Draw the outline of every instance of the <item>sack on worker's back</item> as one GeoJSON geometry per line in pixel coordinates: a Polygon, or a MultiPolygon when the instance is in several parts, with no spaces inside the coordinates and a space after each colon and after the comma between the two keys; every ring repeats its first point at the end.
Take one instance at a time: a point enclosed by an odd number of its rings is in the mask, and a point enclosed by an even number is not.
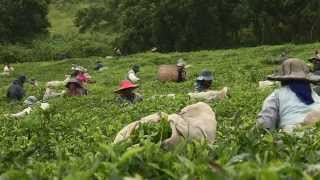
{"type": "MultiPolygon", "coordinates": [[[[168,115],[164,113],[156,113],[129,124],[120,131],[115,138],[114,143],[118,143],[131,137],[142,125],[151,125],[155,123],[160,123],[165,121],[162,120],[168,120],[170,124],[171,131],[171,137],[163,141],[163,146],[168,148],[178,144],[183,140],[203,140],[209,142],[214,142],[216,135],[216,128],[217,124],[215,114],[209,105],[202,102],[200,102],[195,104],[188,106],[182,109],[180,113],[168,115]]],[[[169,131],[165,130],[161,135],[166,135],[169,131]]],[[[153,133],[159,133],[158,131],[153,133]]],[[[162,127],[167,127],[165,126],[159,126],[162,127]]]]}
{"type": "Polygon", "coordinates": [[[145,117],[140,119],[139,121],[135,121],[129,124],[120,131],[117,134],[115,138],[114,143],[119,143],[119,142],[129,138],[134,132],[134,131],[138,129],[141,124],[152,124],[158,123],[160,122],[162,118],[167,118],[168,116],[166,113],[160,112],[145,117]]]}
{"type": "Polygon", "coordinates": [[[201,102],[188,106],[184,108],[177,114],[173,114],[169,115],[168,120],[170,121],[170,125],[172,130],[172,136],[168,139],[163,142],[164,147],[171,147],[181,142],[181,140],[203,140],[211,143],[215,141],[217,124],[215,114],[211,107],[208,104],[201,102]]]}
{"type": "Polygon", "coordinates": [[[217,100],[222,100],[226,98],[228,94],[228,88],[226,87],[225,86],[222,90],[218,91],[212,91],[200,92],[190,93],[188,94],[191,99],[194,100],[210,101],[217,100]]]}
{"type": "Polygon", "coordinates": [[[267,81],[259,81],[259,89],[265,89],[273,87],[277,85],[277,82],[273,81],[265,80],[267,81]]]}
{"type": "Polygon", "coordinates": [[[160,65],[158,69],[158,80],[162,82],[176,82],[178,79],[178,69],[176,65],[160,65]]]}

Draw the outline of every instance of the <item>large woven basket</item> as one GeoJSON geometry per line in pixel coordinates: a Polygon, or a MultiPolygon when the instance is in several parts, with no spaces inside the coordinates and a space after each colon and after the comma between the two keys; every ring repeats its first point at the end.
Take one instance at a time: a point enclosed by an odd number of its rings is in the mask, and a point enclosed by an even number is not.
{"type": "Polygon", "coordinates": [[[158,69],[158,80],[162,82],[174,81],[174,82],[178,80],[178,70],[176,65],[160,65],[158,69]]]}

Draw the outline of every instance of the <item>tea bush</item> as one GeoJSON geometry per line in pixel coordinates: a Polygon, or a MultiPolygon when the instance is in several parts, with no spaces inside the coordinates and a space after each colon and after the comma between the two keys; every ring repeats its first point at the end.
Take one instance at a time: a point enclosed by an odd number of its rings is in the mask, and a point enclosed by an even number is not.
{"type": "Polygon", "coordinates": [[[121,179],[128,177],[151,179],[319,179],[320,143],[319,125],[289,134],[261,130],[254,128],[257,114],[260,110],[263,100],[272,90],[257,91],[257,81],[271,73],[275,66],[262,64],[262,60],[285,48],[290,47],[290,54],[295,57],[307,59],[320,43],[304,45],[265,46],[254,48],[246,48],[231,50],[205,51],[186,53],[173,53],[169,54],[147,53],[134,55],[117,59],[92,58],[70,59],[66,61],[44,62],[35,62],[14,64],[16,70],[11,77],[0,77],[0,152],[0,179],[121,179]],[[222,102],[213,102],[209,103],[217,115],[218,128],[216,143],[208,144],[200,142],[186,142],[169,151],[160,147],[161,133],[149,134],[165,126],[160,125],[149,127],[141,127],[131,139],[118,144],[112,143],[116,133],[129,123],[146,116],[160,111],[170,113],[178,112],[184,107],[193,103],[185,94],[193,90],[194,80],[198,73],[203,67],[212,70],[216,76],[213,88],[218,89],[227,85],[230,89],[230,97],[222,102]],[[38,110],[31,113],[28,117],[21,119],[6,118],[4,114],[16,112],[23,108],[22,103],[8,103],[4,97],[6,89],[12,80],[21,73],[39,80],[42,87],[38,89],[33,89],[26,84],[27,94],[41,98],[45,82],[51,80],[62,80],[65,73],[69,73],[72,64],[79,64],[87,67],[97,83],[88,86],[90,96],[72,98],[66,97],[58,98],[50,101],[51,108],[46,112],[38,110]],[[139,92],[144,95],[145,101],[131,106],[119,106],[116,102],[113,92],[123,78],[129,67],[136,63],[141,65],[141,79],[139,92]],[[157,65],[165,63],[173,63],[182,56],[192,66],[188,71],[188,81],[181,83],[170,83],[162,84],[156,80],[157,65]],[[100,60],[110,68],[100,73],[92,71],[96,60],[100,60]],[[177,94],[175,99],[155,97],[149,98],[155,95],[164,95],[171,93],[177,94]],[[136,136],[144,138],[138,140],[136,136]]]}

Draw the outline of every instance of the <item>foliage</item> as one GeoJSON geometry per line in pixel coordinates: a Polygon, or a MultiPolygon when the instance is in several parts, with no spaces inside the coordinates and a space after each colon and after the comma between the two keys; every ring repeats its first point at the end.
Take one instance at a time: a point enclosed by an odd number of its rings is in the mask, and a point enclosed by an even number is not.
{"type": "Polygon", "coordinates": [[[103,31],[108,27],[113,27],[113,32],[119,33],[119,38],[115,40],[115,45],[119,46],[124,52],[131,53],[149,50],[153,47],[157,47],[161,52],[174,51],[187,51],[203,49],[221,48],[241,46],[245,45],[249,46],[263,44],[274,44],[286,42],[309,42],[318,40],[320,33],[320,2],[317,0],[306,1],[300,0],[266,0],[262,1],[258,0],[218,0],[214,1],[198,0],[178,0],[174,1],[166,0],[159,1],[155,0],[125,0],[121,1],[115,0],[100,0],[100,2],[80,10],[75,21],[81,32],[88,31],[103,31]]]}
{"type": "Polygon", "coordinates": [[[0,0],[0,15],[1,13],[0,22],[0,42],[12,42],[19,41],[23,40],[27,38],[33,37],[38,34],[46,33],[49,25],[48,18],[47,20],[48,8],[49,0],[0,0]]]}
{"type": "Polygon", "coordinates": [[[30,55],[30,49],[25,48],[21,46],[11,45],[0,45],[0,62],[5,63],[13,63],[27,61],[31,61],[31,59],[29,59],[30,55]]]}
{"type": "Polygon", "coordinates": [[[257,38],[258,42],[263,43],[278,43],[291,41],[292,42],[301,42],[312,41],[317,39],[319,35],[320,28],[319,24],[320,20],[320,2],[316,0],[312,0],[307,2],[300,0],[290,0],[292,1],[283,0],[277,1],[279,0],[266,1],[246,0],[245,9],[248,10],[248,14],[251,25],[255,27],[253,30],[254,33],[257,38]]]}
{"type": "Polygon", "coordinates": [[[108,55],[112,55],[112,49],[109,44],[109,38],[105,39],[105,37],[101,35],[90,35],[86,36],[74,35],[56,35],[51,37],[41,38],[34,40],[31,44],[27,45],[20,44],[12,45],[8,44],[0,45],[0,62],[3,63],[8,62],[12,63],[21,62],[47,61],[67,59],[74,58],[97,56],[104,57],[108,55]]]}
{"type": "Polygon", "coordinates": [[[131,138],[132,143],[134,144],[138,144],[142,142],[147,140],[153,143],[160,143],[166,139],[170,138],[172,132],[171,131],[169,120],[163,119],[158,123],[154,124],[150,123],[144,124],[140,124],[139,127],[134,133],[131,138]]]}
{"type": "Polygon", "coordinates": [[[89,33],[77,34],[78,28],[74,26],[73,21],[75,14],[79,8],[85,7],[89,2],[80,0],[78,5],[77,3],[66,1],[67,5],[61,5],[61,3],[57,1],[52,2],[49,8],[49,14],[48,16],[51,26],[48,30],[49,30],[50,35],[42,35],[40,34],[27,42],[21,43],[6,43],[0,44],[0,64],[7,62],[13,63],[18,62],[48,61],[75,58],[97,56],[103,57],[113,54],[111,43],[114,38],[114,36],[102,34],[103,33],[89,33]]]}
{"type": "Polygon", "coordinates": [[[257,82],[272,72],[275,66],[261,64],[262,60],[287,48],[293,57],[306,58],[313,54],[313,50],[320,44],[313,44],[296,46],[291,44],[280,46],[265,46],[254,48],[243,48],[235,50],[204,51],[189,53],[177,53],[165,54],[151,53],[139,54],[118,59],[91,58],[71,59],[67,61],[51,62],[37,62],[18,64],[13,64],[16,70],[11,77],[0,77],[0,94],[5,94],[6,89],[12,80],[20,74],[25,74],[29,77],[39,80],[41,87],[35,90],[26,83],[27,94],[42,98],[45,82],[52,80],[63,80],[65,73],[69,73],[72,64],[80,64],[89,69],[90,73],[97,82],[88,86],[90,96],[73,98],[63,97],[49,101],[51,108],[47,111],[36,110],[27,117],[22,119],[5,118],[4,114],[16,112],[23,108],[21,103],[8,103],[4,96],[0,96],[0,179],[118,179],[134,177],[149,179],[310,179],[320,179],[319,169],[320,129],[319,125],[299,131],[291,135],[277,132],[266,132],[254,128],[255,120],[264,99],[272,90],[257,91],[257,82]],[[160,112],[174,113],[193,102],[185,95],[194,88],[194,80],[198,73],[203,68],[211,70],[215,73],[214,89],[219,89],[224,86],[230,87],[230,97],[224,101],[209,103],[217,114],[218,129],[216,142],[211,144],[205,144],[198,142],[184,143],[170,151],[163,150],[158,142],[158,135],[147,137],[146,133],[162,127],[160,126],[142,128],[137,134],[146,138],[139,141],[128,140],[119,144],[112,143],[116,133],[129,123],[153,113],[160,112]],[[132,106],[117,106],[113,92],[130,66],[136,63],[141,64],[141,82],[138,91],[144,95],[144,101],[132,106]],[[188,63],[193,65],[188,71],[188,81],[181,83],[170,83],[162,84],[156,80],[156,66],[162,64],[175,63],[178,58],[184,58],[188,63]],[[91,72],[97,60],[101,60],[109,69],[102,72],[91,72]],[[164,95],[171,93],[177,94],[175,99],[155,97],[149,98],[155,95],[164,95]]]}

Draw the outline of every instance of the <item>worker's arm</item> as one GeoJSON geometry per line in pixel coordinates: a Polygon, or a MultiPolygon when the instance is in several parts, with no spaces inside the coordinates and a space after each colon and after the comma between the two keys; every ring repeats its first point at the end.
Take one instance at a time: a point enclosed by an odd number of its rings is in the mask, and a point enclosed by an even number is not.
{"type": "Polygon", "coordinates": [[[60,92],[55,92],[52,90],[46,90],[45,94],[44,95],[43,100],[48,100],[48,99],[60,96],[62,96],[67,92],[64,90],[60,92]]]}
{"type": "Polygon", "coordinates": [[[29,107],[20,112],[13,114],[9,115],[12,117],[19,118],[21,118],[31,113],[32,109],[33,108],[29,107]]]}
{"type": "Polygon", "coordinates": [[[276,92],[275,92],[268,96],[264,102],[262,109],[263,110],[259,113],[257,121],[257,126],[260,127],[268,129],[276,129],[279,124],[280,119],[279,112],[279,99],[276,92]]]}
{"type": "Polygon", "coordinates": [[[131,82],[135,83],[139,81],[140,79],[134,74],[136,73],[130,72],[129,71],[128,77],[131,82]]]}

